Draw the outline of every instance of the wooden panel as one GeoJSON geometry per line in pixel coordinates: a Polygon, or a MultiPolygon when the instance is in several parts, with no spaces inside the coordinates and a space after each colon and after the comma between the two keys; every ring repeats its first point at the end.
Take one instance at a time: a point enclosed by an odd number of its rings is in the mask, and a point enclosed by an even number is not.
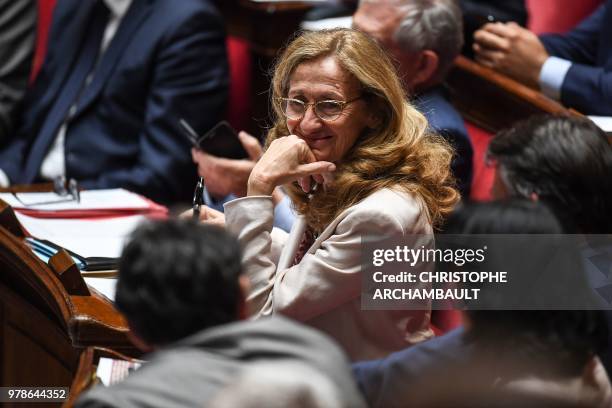
{"type": "Polygon", "coordinates": [[[20,238],[16,237],[0,225],[0,282],[4,284],[57,325],[70,339],[73,347],[95,346],[117,348],[127,354],[137,356],[141,354],[131,343],[127,337],[128,328],[125,320],[108,299],[94,290],[83,290],[84,283],[78,274],[73,274],[68,278],[64,272],[69,266],[65,263],[73,261],[65,254],[58,255],[59,259],[53,264],[61,270],[56,272],[36,257],[20,238]],[[81,282],[73,282],[76,278],[81,282]]]}
{"type": "MultiPolygon", "coordinates": [[[[22,231],[13,225],[9,230],[0,224],[0,361],[2,365],[0,372],[0,384],[4,386],[70,386],[78,370],[79,359],[85,346],[95,346],[115,348],[129,355],[140,357],[141,353],[127,339],[128,328],[125,320],[109,300],[94,290],[87,288],[69,256],[62,252],[58,253],[51,264],[55,269],[40,261],[23,241],[22,231]]],[[[0,203],[0,221],[11,224],[14,219],[7,208],[0,203]]],[[[27,404],[18,404],[21,408],[27,404]]],[[[62,405],[58,403],[50,406],[62,405]]]]}
{"type": "MultiPolygon", "coordinates": [[[[70,387],[73,378],[76,371],[80,350],[73,347],[68,336],[51,320],[5,286],[0,284],[0,300],[1,330],[0,359],[2,363],[0,374],[0,386],[19,386],[46,387],[55,386],[70,387]]],[[[28,405],[24,403],[5,404],[7,406],[24,407],[28,405]]],[[[60,406],[61,402],[53,404],[36,404],[36,406],[60,406]]]]}
{"type": "Polygon", "coordinates": [[[81,354],[77,370],[70,391],[70,395],[64,406],[72,406],[82,393],[99,383],[96,373],[99,359],[103,357],[118,360],[132,361],[142,363],[142,360],[137,360],[111,349],[94,347],[88,347],[81,354]]]}
{"type": "Polygon", "coordinates": [[[451,93],[451,100],[463,117],[490,132],[496,132],[532,115],[546,113],[582,116],[578,113],[565,107],[537,91],[521,84],[512,79],[479,64],[460,55],[455,62],[454,67],[448,75],[446,83],[451,93]]]}
{"type": "Polygon", "coordinates": [[[77,369],[72,383],[70,389],[70,394],[68,400],[64,403],[64,407],[72,407],[80,395],[92,385],[95,378],[95,372],[98,359],[96,357],[94,348],[89,347],[81,353],[77,369]]]}

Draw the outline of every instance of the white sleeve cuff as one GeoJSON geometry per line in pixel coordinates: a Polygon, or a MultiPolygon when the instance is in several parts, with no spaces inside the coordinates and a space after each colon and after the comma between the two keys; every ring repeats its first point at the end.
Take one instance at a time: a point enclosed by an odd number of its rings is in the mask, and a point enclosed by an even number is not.
{"type": "Polygon", "coordinates": [[[543,65],[541,71],[540,70],[539,82],[542,93],[555,100],[560,100],[561,96],[561,89],[566,75],[572,64],[570,61],[552,56],[547,59],[543,65]]]}
{"type": "Polygon", "coordinates": [[[10,181],[8,177],[4,171],[0,169],[0,188],[6,188],[10,186],[10,181]]]}

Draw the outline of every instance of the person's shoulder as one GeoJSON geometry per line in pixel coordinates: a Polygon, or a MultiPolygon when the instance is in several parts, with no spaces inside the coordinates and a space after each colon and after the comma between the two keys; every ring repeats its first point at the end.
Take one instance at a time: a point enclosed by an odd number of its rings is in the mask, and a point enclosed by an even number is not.
{"type": "Polygon", "coordinates": [[[459,135],[467,137],[467,132],[463,118],[450,102],[444,89],[436,87],[419,96],[414,102],[415,106],[427,119],[431,129],[442,134],[451,134],[454,136],[459,135]]]}
{"type": "Polygon", "coordinates": [[[203,0],[148,0],[148,15],[146,27],[152,27],[156,32],[158,37],[173,36],[180,32],[184,33],[214,30],[223,31],[223,19],[218,9],[211,1],[203,0]]]}
{"type": "Polygon", "coordinates": [[[463,328],[459,328],[448,333],[391,354],[383,359],[371,362],[358,363],[354,365],[355,369],[366,368],[374,363],[384,370],[388,369],[393,370],[400,369],[408,376],[410,372],[416,376],[426,371],[436,367],[440,367],[446,364],[454,364],[466,358],[469,353],[469,346],[466,345],[463,328]]]}
{"type": "Polygon", "coordinates": [[[424,202],[420,196],[415,193],[411,193],[403,190],[400,186],[390,188],[385,188],[375,191],[355,206],[356,210],[365,211],[372,211],[378,213],[383,213],[392,214],[396,216],[407,216],[410,218],[419,217],[426,211],[424,202]]]}
{"type": "Polygon", "coordinates": [[[186,339],[180,343],[211,343],[219,345],[238,346],[240,350],[250,353],[257,350],[265,354],[277,350],[277,357],[281,357],[280,350],[284,350],[288,355],[317,352],[332,355],[338,358],[342,358],[343,354],[331,337],[324,333],[293,320],[279,315],[277,315],[264,319],[239,321],[209,329],[202,333],[205,339],[186,339]]]}
{"type": "MultiPolygon", "coordinates": [[[[224,39],[225,33],[223,18],[217,7],[211,1],[201,0],[150,0],[146,21],[142,28],[150,34],[150,41],[158,41],[163,47],[172,45],[175,41],[190,37],[205,39],[214,42],[215,47],[220,46],[225,47],[224,39]]],[[[192,46],[201,42],[195,42],[194,44],[188,43],[192,46]]]]}
{"type": "Polygon", "coordinates": [[[377,190],[355,205],[355,209],[372,209],[378,211],[393,211],[397,210],[401,211],[416,208],[420,210],[421,206],[421,201],[416,194],[403,191],[398,187],[396,188],[384,188],[377,190]]]}
{"type": "MultiPolygon", "coordinates": [[[[353,363],[353,373],[366,397],[373,406],[399,406],[396,401],[403,401],[405,405],[410,405],[410,401],[420,392],[419,386],[423,384],[424,378],[436,380],[439,375],[456,366],[458,362],[469,360],[473,355],[465,340],[462,329],[457,329],[446,334],[393,353],[381,359],[353,363]],[[416,390],[417,394],[413,394],[416,390]]],[[[420,405],[412,403],[416,406],[420,405]]]]}
{"type": "Polygon", "coordinates": [[[394,188],[384,188],[377,190],[346,210],[342,216],[345,223],[361,225],[364,230],[379,229],[383,232],[414,233],[428,233],[432,231],[425,204],[421,197],[416,194],[407,192],[398,186],[394,188]]]}
{"type": "Polygon", "coordinates": [[[195,406],[218,391],[222,385],[219,381],[221,377],[215,370],[221,370],[227,367],[226,361],[208,350],[197,347],[177,347],[163,350],[146,356],[147,360],[141,367],[120,382],[107,387],[99,385],[82,396],[76,407],[113,407],[164,406],[195,406]],[[208,370],[201,369],[208,366],[208,370]]]}
{"type": "Polygon", "coordinates": [[[175,0],[152,0],[153,2],[154,12],[160,15],[165,15],[166,17],[181,18],[192,18],[196,15],[207,14],[221,16],[219,11],[212,1],[202,0],[181,0],[178,2],[175,0]]]}

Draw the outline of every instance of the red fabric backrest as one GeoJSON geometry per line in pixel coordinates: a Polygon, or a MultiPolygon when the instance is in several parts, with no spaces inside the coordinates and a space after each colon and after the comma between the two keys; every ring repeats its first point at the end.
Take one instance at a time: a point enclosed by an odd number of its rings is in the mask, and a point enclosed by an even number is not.
{"type": "Polygon", "coordinates": [[[471,199],[477,201],[491,201],[491,189],[493,184],[495,172],[494,169],[486,165],[485,156],[492,134],[479,127],[472,123],[466,121],[465,124],[474,149],[473,162],[473,178],[471,192],[471,199]]]}
{"type": "Polygon", "coordinates": [[[430,327],[436,336],[442,335],[454,329],[459,327],[463,324],[461,311],[457,310],[433,310],[431,317],[431,323],[430,327]]]}
{"type": "Polygon", "coordinates": [[[235,37],[229,36],[226,42],[227,48],[230,72],[230,80],[229,101],[226,116],[229,123],[237,130],[247,129],[250,120],[251,112],[251,103],[250,99],[251,91],[251,68],[252,64],[249,46],[247,41],[235,37]]]}
{"type": "MultiPolygon", "coordinates": [[[[473,178],[470,199],[476,201],[488,201],[492,200],[491,193],[495,172],[493,168],[486,165],[485,159],[486,153],[492,134],[472,123],[466,121],[465,124],[474,149],[473,162],[473,178]]],[[[462,325],[462,316],[460,311],[456,310],[433,310],[431,317],[431,327],[436,336],[444,334],[462,325]]]]}
{"type": "Polygon", "coordinates": [[[536,34],[549,33],[563,33],[568,31],[590,14],[604,1],[602,0],[526,0],[526,5],[529,17],[527,27],[536,34]]]}
{"type": "Polygon", "coordinates": [[[30,77],[30,82],[33,82],[43,63],[46,54],[49,31],[51,26],[53,10],[57,0],[38,0],[37,5],[38,11],[36,39],[34,57],[30,77]]]}

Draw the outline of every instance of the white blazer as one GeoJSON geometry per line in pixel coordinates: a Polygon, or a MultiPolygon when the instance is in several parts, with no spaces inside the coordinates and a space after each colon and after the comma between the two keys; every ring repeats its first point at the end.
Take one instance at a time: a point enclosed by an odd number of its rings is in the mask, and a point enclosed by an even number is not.
{"type": "Polygon", "coordinates": [[[433,234],[432,227],[421,199],[409,194],[389,189],[381,189],[343,212],[323,230],[298,265],[290,266],[302,237],[305,225],[304,218],[298,218],[290,234],[273,228],[273,202],[270,196],[253,196],[236,199],[225,204],[226,228],[237,236],[243,248],[243,265],[251,283],[251,291],[247,300],[251,313],[255,318],[275,313],[281,313],[319,329],[336,339],[353,361],[378,358],[433,336],[429,326],[431,304],[423,302],[423,310],[415,311],[361,310],[361,238],[374,235],[388,237],[412,234],[433,234]]]}

